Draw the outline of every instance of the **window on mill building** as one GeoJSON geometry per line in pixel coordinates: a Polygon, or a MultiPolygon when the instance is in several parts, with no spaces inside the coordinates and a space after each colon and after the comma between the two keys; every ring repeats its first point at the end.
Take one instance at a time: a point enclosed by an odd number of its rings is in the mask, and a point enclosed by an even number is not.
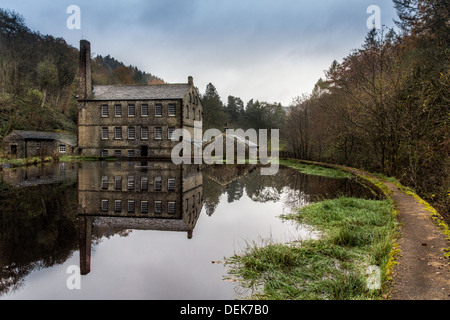
{"type": "Polygon", "coordinates": [[[134,140],[136,136],[135,127],[128,127],[128,139],[130,139],[134,140]]]}
{"type": "Polygon", "coordinates": [[[109,116],[109,112],[108,105],[102,105],[101,108],[101,116],[103,117],[107,117],[109,116]]]}
{"type": "Polygon", "coordinates": [[[116,141],[117,140],[121,140],[122,138],[122,127],[115,127],[114,133],[116,141]]]}
{"type": "Polygon", "coordinates": [[[155,139],[157,140],[161,140],[162,138],[162,127],[155,127],[155,139]]]}
{"type": "Polygon", "coordinates": [[[146,140],[150,139],[149,138],[149,136],[148,127],[142,127],[141,130],[141,139],[146,140]]]}
{"type": "Polygon", "coordinates": [[[122,105],[118,104],[119,105],[115,105],[115,117],[122,117],[122,105]]]}
{"type": "Polygon", "coordinates": [[[102,127],[102,140],[108,140],[109,138],[108,127],[102,127]]]}
{"type": "Polygon", "coordinates": [[[149,115],[149,109],[147,104],[143,104],[141,107],[141,116],[146,117],[150,116],[149,115]]]}
{"type": "Polygon", "coordinates": [[[162,115],[162,105],[160,104],[156,104],[155,107],[155,116],[157,117],[161,117],[162,115]]]}
{"type": "Polygon", "coordinates": [[[168,109],[168,116],[172,117],[175,116],[176,116],[176,105],[174,104],[169,104],[168,109]]]}
{"type": "Polygon", "coordinates": [[[135,106],[133,105],[128,105],[128,116],[130,117],[134,117],[135,115],[135,106]]]}

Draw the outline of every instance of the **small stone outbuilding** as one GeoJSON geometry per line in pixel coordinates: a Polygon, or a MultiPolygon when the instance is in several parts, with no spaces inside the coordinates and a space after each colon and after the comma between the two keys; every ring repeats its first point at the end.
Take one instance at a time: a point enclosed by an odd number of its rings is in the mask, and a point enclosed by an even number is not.
{"type": "Polygon", "coordinates": [[[75,149],[77,145],[77,139],[75,135],[50,132],[30,131],[23,131],[15,130],[4,138],[3,141],[4,154],[8,156],[13,156],[19,158],[23,158],[39,156],[64,155],[70,155],[75,154],[75,149]]]}

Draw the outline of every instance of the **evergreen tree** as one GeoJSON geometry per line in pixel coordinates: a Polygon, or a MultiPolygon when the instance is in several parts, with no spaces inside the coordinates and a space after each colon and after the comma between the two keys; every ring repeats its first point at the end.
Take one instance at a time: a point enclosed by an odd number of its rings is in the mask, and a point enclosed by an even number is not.
{"type": "Polygon", "coordinates": [[[226,107],[226,111],[227,111],[230,117],[230,121],[232,126],[236,128],[242,127],[242,126],[244,122],[244,115],[245,111],[243,102],[240,98],[232,96],[228,96],[228,103],[226,107]]]}
{"type": "Polygon", "coordinates": [[[214,128],[221,130],[227,125],[229,121],[229,117],[225,110],[225,108],[217,91],[215,86],[211,83],[209,83],[204,94],[201,98],[203,109],[204,116],[203,117],[203,130],[214,128]]]}

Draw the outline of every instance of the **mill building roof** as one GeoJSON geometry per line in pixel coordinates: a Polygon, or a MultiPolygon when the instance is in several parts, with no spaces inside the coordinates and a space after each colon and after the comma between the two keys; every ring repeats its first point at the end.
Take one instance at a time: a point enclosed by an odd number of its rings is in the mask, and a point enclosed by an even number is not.
{"type": "Polygon", "coordinates": [[[144,85],[100,85],[94,86],[92,94],[89,100],[109,101],[114,100],[163,100],[182,99],[190,88],[189,84],[185,83],[183,84],[166,84],[144,85]]]}

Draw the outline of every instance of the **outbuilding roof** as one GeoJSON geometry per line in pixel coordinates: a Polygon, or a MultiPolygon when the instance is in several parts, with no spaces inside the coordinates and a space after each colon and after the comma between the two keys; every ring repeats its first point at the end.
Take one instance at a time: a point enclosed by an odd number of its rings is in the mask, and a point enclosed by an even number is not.
{"type": "Polygon", "coordinates": [[[144,85],[100,85],[94,86],[92,95],[88,100],[110,101],[113,100],[119,101],[120,100],[154,100],[183,99],[190,87],[190,85],[186,83],[182,84],[166,84],[144,85]]]}
{"type": "Polygon", "coordinates": [[[25,140],[54,140],[62,142],[67,144],[71,146],[76,146],[77,144],[77,140],[76,136],[68,134],[51,132],[31,131],[14,130],[11,134],[16,134],[23,138],[25,140]]]}

